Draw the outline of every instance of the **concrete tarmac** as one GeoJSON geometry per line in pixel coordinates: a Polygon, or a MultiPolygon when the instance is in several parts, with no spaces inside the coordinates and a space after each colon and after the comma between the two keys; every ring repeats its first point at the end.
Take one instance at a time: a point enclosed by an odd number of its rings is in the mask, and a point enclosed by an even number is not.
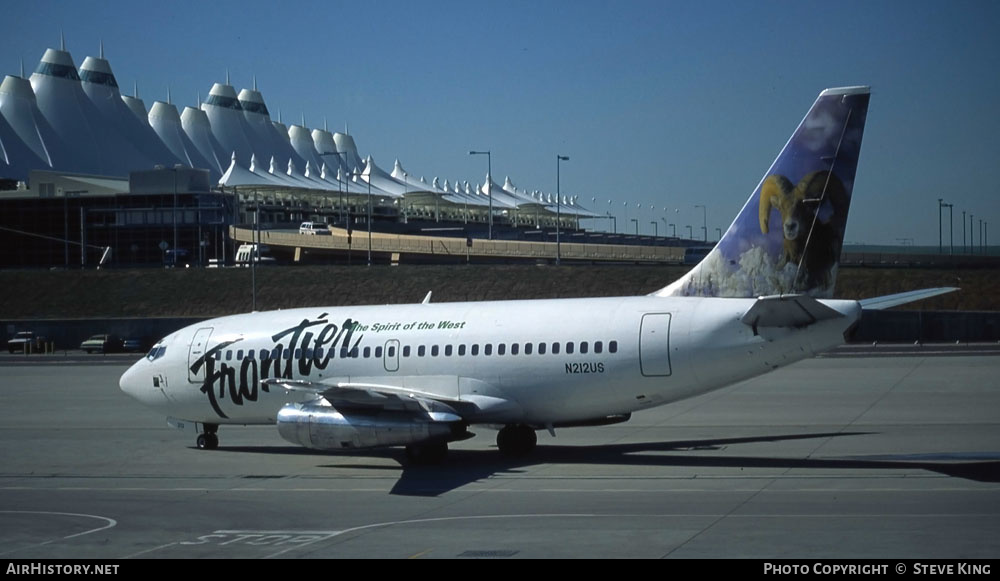
{"type": "Polygon", "coordinates": [[[526,460],[506,460],[497,455],[494,431],[476,426],[477,438],[453,444],[447,463],[437,466],[406,467],[402,449],[351,455],[317,453],[289,445],[270,427],[221,427],[218,451],[198,451],[192,434],[168,428],[162,418],[118,391],[117,379],[136,356],[0,357],[0,555],[6,558],[407,558],[677,557],[970,559],[998,557],[1000,546],[1000,360],[995,349],[971,351],[952,348],[947,356],[876,350],[808,360],[751,381],[690,400],[636,414],[630,422],[614,426],[558,430],[556,439],[541,431],[537,451],[526,460]]]}

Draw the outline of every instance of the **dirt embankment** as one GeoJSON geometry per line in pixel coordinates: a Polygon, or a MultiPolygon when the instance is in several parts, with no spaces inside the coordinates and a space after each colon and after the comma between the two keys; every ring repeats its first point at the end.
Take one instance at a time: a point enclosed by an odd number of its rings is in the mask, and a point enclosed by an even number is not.
{"type": "MultiPolygon", "coordinates": [[[[688,267],[644,266],[534,266],[528,265],[402,266],[393,267],[295,266],[259,268],[256,273],[258,310],[320,305],[384,304],[418,302],[431,290],[434,302],[477,300],[637,295],[655,291],[681,276],[688,267]]],[[[90,271],[0,271],[0,319],[22,319],[113,317],[216,316],[251,310],[251,273],[249,269],[141,269],[90,271]]],[[[937,286],[959,286],[963,291],[907,305],[908,309],[986,311],[1000,311],[1000,271],[993,269],[914,269],[842,268],[837,283],[837,298],[857,299],[937,286]]]]}

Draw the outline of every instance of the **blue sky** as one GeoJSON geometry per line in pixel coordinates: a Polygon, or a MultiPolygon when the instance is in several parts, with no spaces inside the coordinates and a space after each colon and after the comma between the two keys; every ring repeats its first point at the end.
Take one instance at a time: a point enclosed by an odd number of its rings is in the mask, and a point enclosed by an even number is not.
{"type": "Polygon", "coordinates": [[[1000,156],[1000,3],[989,1],[921,2],[707,1],[703,2],[563,0],[522,1],[210,2],[68,2],[5,0],[6,27],[0,38],[0,74],[18,74],[21,58],[29,75],[47,47],[58,47],[61,30],[77,65],[103,45],[123,92],[130,93],[135,82],[147,106],[171,93],[175,105],[192,105],[229,72],[235,88],[250,87],[254,74],[273,117],[321,128],[325,118],[333,131],[348,125],[361,151],[387,170],[398,157],[411,175],[482,182],[487,160],[467,155],[470,149],[491,149],[497,181],[508,174],[520,188],[556,190],[556,154],[571,156],[562,166],[561,189],[616,215],[619,230],[637,217],[642,233],[652,233],[651,221],[675,223],[680,234],[700,230],[704,203],[711,233],[727,227],[819,92],[828,86],[872,85],[872,98],[846,238],[847,243],[894,244],[904,237],[919,245],[937,245],[937,198],[954,203],[956,244],[961,246],[963,210],[989,221],[1000,238],[1000,188],[993,176],[1000,156]]]}

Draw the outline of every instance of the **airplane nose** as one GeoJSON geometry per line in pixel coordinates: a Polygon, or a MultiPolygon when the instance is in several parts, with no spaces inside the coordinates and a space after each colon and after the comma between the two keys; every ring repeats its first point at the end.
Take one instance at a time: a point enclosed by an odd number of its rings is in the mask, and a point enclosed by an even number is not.
{"type": "Polygon", "coordinates": [[[136,368],[144,362],[140,361],[132,366],[121,375],[119,382],[119,388],[125,393],[137,399],[140,399],[138,393],[139,389],[138,382],[138,373],[136,368]]]}

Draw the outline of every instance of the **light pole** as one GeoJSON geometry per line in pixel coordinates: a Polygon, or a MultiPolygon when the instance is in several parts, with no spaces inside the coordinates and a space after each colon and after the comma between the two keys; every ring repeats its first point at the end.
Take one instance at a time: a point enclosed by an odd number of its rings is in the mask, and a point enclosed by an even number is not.
{"type": "Polygon", "coordinates": [[[943,247],[942,224],[942,209],[944,206],[943,199],[938,197],[939,211],[939,254],[943,254],[943,247]]]}
{"type": "Polygon", "coordinates": [[[488,228],[488,239],[493,240],[493,212],[492,191],[491,182],[492,178],[491,165],[491,153],[490,149],[485,151],[470,151],[469,155],[487,155],[488,159],[488,189],[489,205],[488,228]]]}
{"type": "Polygon", "coordinates": [[[172,212],[173,230],[173,261],[175,268],[177,264],[177,249],[178,241],[177,218],[177,206],[178,202],[177,181],[177,166],[175,165],[171,170],[173,174],[173,208],[172,212]]]}
{"type": "Polygon", "coordinates": [[[950,241],[950,254],[953,255],[954,253],[953,227],[953,204],[948,203],[944,205],[949,209],[949,225],[950,233],[949,231],[950,241]]]}
{"type": "Polygon", "coordinates": [[[339,207],[338,205],[339,222],[344,223],[344,215],[343,211],[344,199],[344,191],[345,187],[341,185],[342,183],[342,168],[346,166],[346,158],[347,152],[332,152],[324,155],[334,155],[338,156],[338,169],[337,176],[339,195],[339,207]],[[344,164],[341,166],[340,156],[344,156],[344,164]]]}
{"type": "Polygon", "coordinates": [[[965,221],[966,211],[962,211],[963,236],[963,253],[968,253],[966,242],[966,228],[965,221]]]}
{"type": "Polygon", "coordinates": [[[672,232],[671,236],[674,238],[676,238],[676,225],[673,223],[669,223],[668,225],[672,228],[672,232]]]}
{"type": "Polygon", "coordinates": [[[634,223],[635,223],[635,231],[637,238],[639,234],[638,218],[637,220],[637,218],[633,218],[629,220],[634,223]]]}
{"type": "Polygon", "coordinates": [[[408,175],[405,171],[403,172],[404,182],[403,212],[404,224],[408,222],[408,218],[406,208],[406,198],[408,195],[408,175]]]}
{"type": "Polygon", "coordinates": [[[690,225],[686,225],[689,231],[689,240],[693,240],[693,233],[692,226],[690,225]]]}
{"type": "MultiPolygon", "coordinates": [[[[342,178],[341,170],[342,168],[340,160],[340,156],[346,156],[346,152],[340,152],[334,151],[320,154],[321,158],[332,155],[338,156],[337,169],[338,195],[339,202],[338,211],[338,222],[343,222],[343,201],[344,189],[341,184],[342,178]]],[[[346,157],[344,166],[346,166],[346,157]]]]}
{"type": "Polygon", "coordinates": [[[658,225],[657,221],[653,220],[655,221],[651,221],[651,224],[654,225],[654,238],[658,238],[658,225]]]}
{"type": "Polygon", "coordinates": [[[557,154],[557,217],[556,230],[557,246],[556,265],[559,265],[561,261],[561,243],[560,239],[561,207],[560,169],[560,165],[561,161],[568,161],[570,157],[557,154]]]}
{"type": "Polygon", "coordinates": [[[705,205],[698,204],[693,207],[698,208],[703,208],[703,221],[704,241],[707,242],[707,210],[705,205]]]}
{"type": "Polygon", "coordinates": [[[368,186],[367,222],[368,238],[368,249],[367,264],[370,268],[372,264],[372,208],[371,185],[370,173],[371,165],[369,163],[363,172],[354,172],[353,176],[368,176],[367,182],[368,186]]]}
{"type": "Polygon", "coordinates": [[[721,240],[721,237],[722,233],[721,228],[716,227],[717,233],[717,241],[721,240]]]}

